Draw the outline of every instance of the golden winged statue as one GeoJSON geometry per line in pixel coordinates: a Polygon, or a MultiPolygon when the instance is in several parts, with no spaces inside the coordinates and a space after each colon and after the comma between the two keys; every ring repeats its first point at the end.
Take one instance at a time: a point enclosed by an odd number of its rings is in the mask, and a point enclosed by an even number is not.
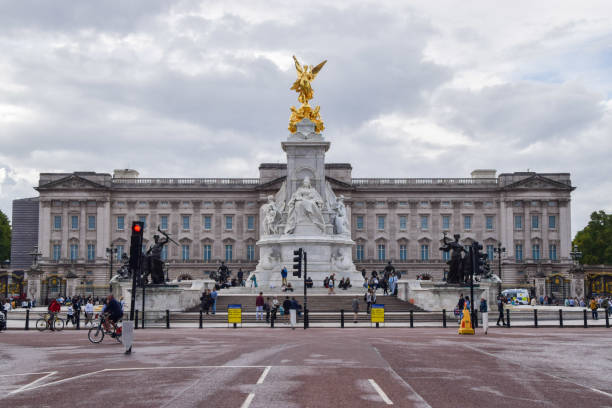
{"type": "Polygon", "coordinates": [[[315,124],[315,131],[318,133],[325,129],[319,113],[320,107],[316,106],[314,109],[309,106],[308,101],[312,99],[314,92],[312,88],[311,83],[316,77],[327,61],[327,59],[316,66],[301,65],[295,56],[293,56],[297,73],[297,78],[290,89],[295,90],[298,94],[298,101],[302,104],[300,108],[291,107],[292,114],[290,119],[289,130],[294,134],[297,130],[297,123],[306,117],[315,124]]]}

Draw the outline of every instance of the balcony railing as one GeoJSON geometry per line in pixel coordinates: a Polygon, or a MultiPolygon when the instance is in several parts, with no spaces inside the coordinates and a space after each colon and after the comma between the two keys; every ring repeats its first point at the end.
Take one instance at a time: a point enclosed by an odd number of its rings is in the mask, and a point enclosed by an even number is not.
{"type": "Polygon", "coordinates": [[[490,185],[498,185],[498,178],[353,178],[352,181],[353,185],[479,185],[483,184],[490,185]]]}
{"type": "Polygon", "coordinates": [[[144,185],[148,186],[163,185],[214,185],[255,185],[260,184],[259,178],[113,178],[111,182],[115,185],[144,185]]]}

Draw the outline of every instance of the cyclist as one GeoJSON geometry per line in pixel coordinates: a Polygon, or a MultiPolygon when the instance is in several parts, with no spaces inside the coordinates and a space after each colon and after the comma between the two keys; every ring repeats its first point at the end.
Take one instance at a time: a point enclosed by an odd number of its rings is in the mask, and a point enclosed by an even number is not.
{"type": "Polygon", "coordinates": [[[104,326],[105,330],[110,332],[110,324],[112,324],[114,328],[116,328],[116,324],[121,318],[123,314],[122,310],[121,305],[114,297],[111,292],[107,298],[107,302],[103,312],[107,317],[104,321],[104,326]]]}
{"type": "Polygon", "coordinates": [[[61,308],[60,303],[55,299],[54,298],[48,308],[48,311],[50,315],[49,321],[48,322],[50,330],[54,331],[54,325],[55,319],[61,308]]]}

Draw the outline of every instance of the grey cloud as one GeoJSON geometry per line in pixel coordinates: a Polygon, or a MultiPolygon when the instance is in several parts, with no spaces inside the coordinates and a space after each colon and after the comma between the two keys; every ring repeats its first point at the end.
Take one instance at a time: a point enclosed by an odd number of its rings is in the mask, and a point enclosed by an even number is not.
{"type": "Polygon", "coordinates": [[[493,139],[507,143],[515,148],[533,143],[537,141],[573,137],[602,118],[604,109],[601,103],[603,95],[588,90],[577,84],[550,84],[531,82],[518,82],[504,85],[486,87],[479,91],[457,90],[447,90],[441,91],[434,102],[434,112],[440,112],[440,119],[453,128],[463,131],[480,141],[493,139]]]}

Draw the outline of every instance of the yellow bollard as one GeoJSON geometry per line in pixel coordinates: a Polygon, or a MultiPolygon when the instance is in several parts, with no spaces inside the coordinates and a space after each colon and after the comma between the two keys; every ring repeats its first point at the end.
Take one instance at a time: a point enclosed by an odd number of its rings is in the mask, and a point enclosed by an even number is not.
{"type": "Polygon", "coordinates": [[[469,334],[474,335],[475,333],[474,329],[472,327],[470,313],[466,306],[464,306],[463,315],[458,333],[459,334],[469,334]]]}

